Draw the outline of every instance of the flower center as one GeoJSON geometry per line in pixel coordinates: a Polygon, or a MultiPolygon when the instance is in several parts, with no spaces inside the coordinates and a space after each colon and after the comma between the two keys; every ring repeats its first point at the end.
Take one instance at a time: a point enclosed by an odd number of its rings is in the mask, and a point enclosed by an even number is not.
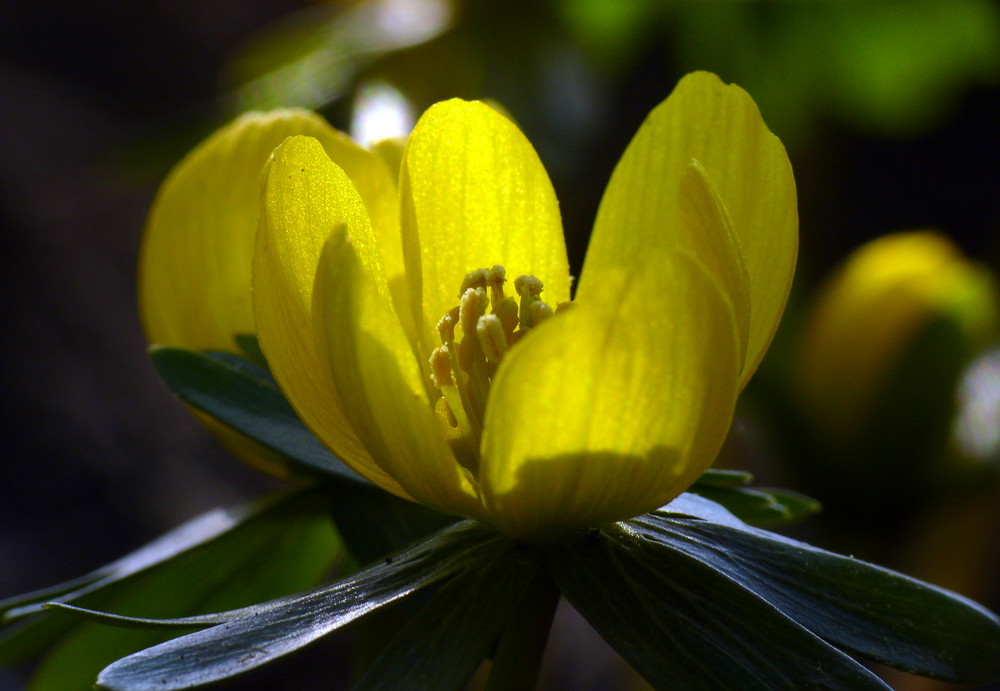
{"type": "Polygon", "coordinates": [[[487,269],[478,269],[466,275],[459,292],[460,303],[442,317],[437,326],[442,344],[433,351],[430,358],[431,378],[442,397],[435,403],[435,410],[460,463],[476,475],[478,471],[480,443],[490,384],[505,353],[534,326],[553,314],[553,310],[539,298],[543,288],[542,282],[533,276],[522,275],[515,279],[513,285],[517,298],[504,295],[505,269],[497,265],[487,269]]]}

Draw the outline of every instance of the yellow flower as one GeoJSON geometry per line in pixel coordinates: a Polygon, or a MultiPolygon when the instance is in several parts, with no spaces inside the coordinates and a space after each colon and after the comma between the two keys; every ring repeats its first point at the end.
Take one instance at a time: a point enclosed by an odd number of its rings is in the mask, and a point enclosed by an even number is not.
{"type": "MultiPolygon", "coordinates": [[[[171,172],[159,190],[148,219],[140,253],[138,288],[141,316],[148,340],[154,344],[198,350],[236,351],[235,337],[256,333],[251,298],[251,266],[258,219],[260,172],[274,148],[291,135],[303,135],[315,138],[338,165],[359,179],[359,186],[373,218],[389,217],[388,224],[397,223],[396,194],[392,169],[312,112],[291,109],[262,113],[248,113],[214,134],[186,157],[171,172]]],[[[199,416],[243,461],[284,478],[288,471],[281,458],[256,443],[205,416],[199,416]]]]}
{"type": "Polygon", "coordinates": [[[344,170],[310,137],[290,137],[275,150],[263,173],[259,228],[253,263],[253,306],[260,343],[278,383],[307,426],[349,466],[390,492],[445,512],[480,519],[513,536],[541,541],[573,529],[618,520],[659,507],[683,491],[712,463],[729,427],[737,395],[762,358],[782,312],[792,277],[798,235],[794,183],[783,146],[766,128],[748,94],[705,73],[690,74],[648,118],[618,164],[602,201],[574,301],[558,207],[551,184],[533,148],[512,123],[485,105],[454,100],[435,105],[422,116],[410,138],[399,175],[398,215],[373,213],[369,200],[397,189],[383,178],[344,170]]]}
{"type": "MultiPolygon", "coordinates": [[[[829,442],[856,452],[852,446],[865,432],[894,377],[902,375],[897,369],[918,337],[938,319],[947,318],[955,327],[968,352],[941,351],[941,371],[952,371],[959,363],[950,360],[970,357],[995,335],[998,321],[995,287],[988,270],[969,261],[948,238],[934,231],[922,230],[891,234],[877,239],[857,249],[824,285],[810,315],[798,353],[794,382],[799,400],[829,442]]],[[[946,412],[951,401],[941,401],[946,412]]],[[[940,371],[930,381],[939,381],[940,371]]]]}

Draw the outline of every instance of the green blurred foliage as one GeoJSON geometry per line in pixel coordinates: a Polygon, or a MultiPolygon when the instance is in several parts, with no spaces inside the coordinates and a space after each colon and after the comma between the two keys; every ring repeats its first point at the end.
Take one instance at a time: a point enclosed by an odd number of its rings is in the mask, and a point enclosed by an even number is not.
{"type": "MultiPolygon", "coordinates": [[[[707,69],[746,88],[755,97],[772,129],[793,142],[809,135],[818,118],[833,117],[867,132],[896,137],[912,136],[941,121],[967,87],[1000,81],[1000,6],[991,0],[920,0],[914,1],[822,0],[810,2],[723,0],[712,2],[653,0],[560,0],[500,3],[386,0],[311,7],[264,31],[233,56],[223,82],[235,91],[237,109],[291,105],[319,108],[346,94],[359,79],[374,74],[389,76],[423,108],[444,93],[500,97],[520,118],[523,88],[544,102],[547,93],[536,88],[553,69],[565,86],[596,95],[605,83],[623,79],[651,49],[670,57],[680,70],[707,69]]],[[[566,91],[556,91],[546,98],[565,98],[566,91]]]]}

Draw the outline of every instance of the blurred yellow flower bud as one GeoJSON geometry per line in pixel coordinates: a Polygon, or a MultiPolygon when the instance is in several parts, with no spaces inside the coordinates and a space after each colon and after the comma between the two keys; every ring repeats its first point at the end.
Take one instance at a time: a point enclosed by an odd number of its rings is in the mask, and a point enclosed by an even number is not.
{"type": "Polygon", "coordinates": [[[996,287],[989,271],[964,257],[956,246],[940,233],[924,230],[893,234],[874,240],[855,251],[827,281],[809,315],[795,366],[793,386],[803,415],[831,453],[863,465],[873,461],[901,469],[917,455],[942,452],[954,411],[954,393],[961,368],[996,335],[998,319],[996,287]],[[900,456],[901,466],[890,463],[886,455],[900,456]]]}

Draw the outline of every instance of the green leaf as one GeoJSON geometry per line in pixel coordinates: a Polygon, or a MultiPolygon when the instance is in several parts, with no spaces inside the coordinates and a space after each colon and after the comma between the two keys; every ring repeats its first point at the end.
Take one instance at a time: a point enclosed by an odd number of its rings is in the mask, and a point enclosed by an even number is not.
{"type": "Polygon", "coordinates": [[[784,525],[801,520],[817,513],[821,508],[820,503],[812,498],[789,490],[766,488],[726,487],[696,484],[690,488],[691,492],[722,505],[741,520],[751,524],[762,526],[771,526],[784,525]]]}
{"type": "MultiPolygon", "coordinates": [[[[912,673],[962,683],[983,683],[1000,677],[1000,621],[993,613],[954,593],[868,563],[826,551],[734,521],[719,522],[686,517],[701,511],[690,498],[625,523],[637,549],[643,549],[649,564],[668,573],[677,566],[676,552],[702,563],[710,572],[704,578],[721,582],[723,591],[737,587],[755,595],[820,637],[841,648],[912,673]],[[687,516],[670,513],[676,509],[687,516]]],[[[718,516],[717,511],[708,507],[705,515],[718,516]]]]}
{"type": "Polygon", "coordinates": [[[151,352],[154,363],[167,384],[186,402],[272,450],[289,458],[299,470],[309,475],[364,484],[368,483],[334,456],[301,422],[268,372],[256,364],[231,353],[207,352],[203,353],[170,347],[152,347],[151,352]]]}
{"type": "Polygon", "coordinates": [[[253,363],[262,369],[269,370],[265,356],[259,344],[258,337],[254,334],[237,334],[234,338],[235,345],[242,354],[243,358],[253,363]]]}
{"type": "MultiPolygon", "coordinates": [[[[217,619],[225,623],[166,642],[117,661],[103,670],[98,679],[99,688],[124,690],[180,689],[213,682],[245,672],[298,649],[383,606],[406,597],[421,589],[492,560],[495,555],[510,548],[511,541],[472,521],[464,521],[337,583],[295,596],[219,614],[217,619]]],[[[192,621],[181,618],[168,621],[178,626],[192,621]]]]}
{"type": "Polygon", "coordinates": [[[119,596],[125,587],[151,577],[156,581],[171,578],[162,569],[167,568],[182,574],[198,574],[200,570],[220,568],[216,558],[238,559],[256,555],[258,550],[271,548],[271,543],[285,531],[294,535],[295,530],[313,531],[320,525],[327,533],[328,560],[336,555],[338,547],[330,527],[326,508],[313,495],[300,492],[278,494],[238,508],[214,510],[195,518],[120,559],[79,578],[58,585],[0,601],[0,610],[6,623],[34,615],[31,620],[6,628],[0,636],[0,663],[9,664],[30,656],[48,646],[72,625],[72,620],[57,616],[39,617],[45,603],[57,599],[62,602],[91,605],[119,596]]]}
{"type": "Polygon", "coordinates": [[[393,691],[397,689],[412,691],[462,691],[484,658],[490,655],[510,614],[512,603],[518,602],[532,578],[539,563],[535,553],[512,542],[506,551],[498,552],[492,560],[477,568],[467,568],[458,576],[444,585],[416,614],[382,652],[353,691],[393,691]]]}
{"type": "MultiPolygon", "coordinates": [[[[199,517],[120,560],[79,581],[87,584],[62,594],[60,600],[81,606],[98,607],[126,615],[152,617],[229,609],[295,592],[314,584],[329,572],[333,561],[344,556],[330,522],[326,497],[314,492],[295,491],[233,510],[216,510],[199,517]]],[[[21,659],[59,642],[38,669],[32,684],[33,691],[91,689],[100,669],[113,660],[165,639],[162,632],[125,631],[91,623],[64,612],[51,612],[24,618],[4,632],[0,650],[5,663],[21,659]]],[[[38,592],[10,613],[20,617],[39,610],[38,592]]]]}
{"type": "Polygon", "coordinates": [[[363,486],[341,483],[328,488],[333,498],[331,509],[336,525],[350,552],[362,566],[404,547],[459,520],[453,516],[447,516],[410,501],[404,500],[373,486],[363,486]]]}
{"type": "Polygon", "coordinates": [[[747,485],[753,481],[753,475],[745,471],[721,469],[707,469],[696,481],[695,486],[722,487],[734,487],[747,485]]]}
{"type": "MultiPolygon", "coordinates": [[[[560,546],[549,553],[548,566],[555,581],[569,601],[622,656],[655,688],[712,689],[884,689],[888,688],[869,671],[709,565],[683,553],[631,535],[627,527],[613,527],[605,531],[595,531],[576,542],[560,546]]],[[[696,524],[704,521],[679,518],[696,524]]]]}

